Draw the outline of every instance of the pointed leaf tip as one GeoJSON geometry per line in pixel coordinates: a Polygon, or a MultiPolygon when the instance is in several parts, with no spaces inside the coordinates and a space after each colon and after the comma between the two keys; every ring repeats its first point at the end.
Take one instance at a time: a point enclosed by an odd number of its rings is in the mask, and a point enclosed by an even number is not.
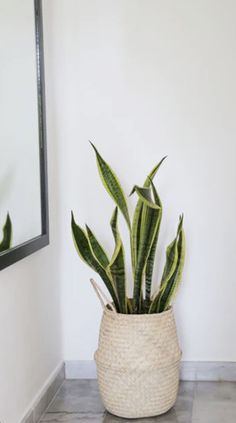
{"type": "Polygon", "coordinates": [[[131,191],[129,195],[129,197],[133,195],[136,190],[136,186],[134,186],[131,191]]]}
{"type": "Polygon", "coordinates": [[[89,142],[92,147],[97,154],[97,150],[94,144],[89,140],[89,142]]]}
{"type": "Polygon", "coordinates": [[[128,207],[124,192],[117,176],[113,170],[107,162],[103,158],[98,151],[95,146],[91,143],[92,146],[96,154],[97,165],[100,177],[103,184],[106,190],[119,208],[125,219],[129,228],[131,227],[129,214],[128,207]]]}
{"type": "Polygon", "coordinates": [[[160,209],[160,206],[155,203],[152,199],[151,195],[151,191],[150,188],[146,187],[140,187],[136,185],[135,185],[131,193],[136,192],[140,200],[144,203],[149,207],[155,209],[160,209]]]}
{"type": "Polygon", "coordinates": [[[75,224],[75,220],[73,211],[71,209],[71,223],[74,224],[75,224]]]}

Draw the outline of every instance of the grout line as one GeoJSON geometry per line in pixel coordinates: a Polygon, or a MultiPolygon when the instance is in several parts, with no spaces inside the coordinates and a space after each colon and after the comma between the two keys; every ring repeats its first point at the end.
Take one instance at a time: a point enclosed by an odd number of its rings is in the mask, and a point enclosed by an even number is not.
{"type": "Polygon", "coordinates": [[[86,411],[50,411],[46,413],[51,415],[55,414],[59,414],[64,415],[62,414],[69,415],[86,415],[90,414],[96,416],[104,415],[106,412],[106,410],[102,412],[86,411]]]}

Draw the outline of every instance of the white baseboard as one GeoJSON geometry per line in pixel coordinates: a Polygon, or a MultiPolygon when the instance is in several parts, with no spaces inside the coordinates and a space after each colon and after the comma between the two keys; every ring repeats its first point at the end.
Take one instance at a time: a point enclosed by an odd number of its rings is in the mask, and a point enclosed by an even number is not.
{"type": "Polygon", "coordinates": [[[236,362],[181,362],[181,380],[190,381],[219,381],[217,382],[223,381],[236,382],[236,362]]]}
{"type": "Polygon", "coordinates": [[[71,360],[65,362],[65,378],[68,379],[96,379],[97,377],[96,369],[96,365],[94,360],[71,360]]]}
{"type": "Polygon", "coordinates": [[[61,363],[52,373],[47,380],[43,386],[40,391],[33,400],[29,406],[27,411],[24,413],[24,417],[20,421],[20,423],[38,423],[41,417],[49,405],[52,400],[65,379],[65,364],[61,363]]]}
{"type": "MultiPolygon", "coordinates": [[[[236,362],[188,362],[186,361],[181,363],[181,369],[180,376],[181,380],[188,381],[231,381],[236,382],[236,362]]],[[[89,361],[81,360],[71,360],[65,362],[65,375],[66,379],[96,379],[96,366],[93,360],[89,361]]]]}

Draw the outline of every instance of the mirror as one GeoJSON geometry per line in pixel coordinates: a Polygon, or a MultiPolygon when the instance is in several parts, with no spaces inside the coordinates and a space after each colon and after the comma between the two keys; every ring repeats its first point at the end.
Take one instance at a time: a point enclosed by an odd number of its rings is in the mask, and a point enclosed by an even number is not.
{"type": "Polygon", "coordinates": [[[5,267],[43,247],[49,243],[48,228],[48,213],[47,190],[46,155],[45,99],[44,92],[43,34],[42,27],[42,0],[0,0],[0,44],[1,48],[0,85],[0,228],[4,228],[0,236],[0,270],[5,267]]]}

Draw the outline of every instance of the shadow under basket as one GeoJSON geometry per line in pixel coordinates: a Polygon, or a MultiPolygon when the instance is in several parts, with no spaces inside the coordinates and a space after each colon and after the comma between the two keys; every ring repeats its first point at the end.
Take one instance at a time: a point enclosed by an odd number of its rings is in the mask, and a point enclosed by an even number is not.
{"type": "Polygon", "coordinates": [[[109,412],[120,417],[131,418],[142,418],[160,415],[168,411],[175,403],[177,396],[179,381],[179,373],[181,354],[179,347],[174,316],[172,308],[164,312],[157,314],[127,315],[118,313],[105,307],[100,328],[98,351],[94,354],[97,367],[98,382],[101,396],[105,407],[109,412]]]}

